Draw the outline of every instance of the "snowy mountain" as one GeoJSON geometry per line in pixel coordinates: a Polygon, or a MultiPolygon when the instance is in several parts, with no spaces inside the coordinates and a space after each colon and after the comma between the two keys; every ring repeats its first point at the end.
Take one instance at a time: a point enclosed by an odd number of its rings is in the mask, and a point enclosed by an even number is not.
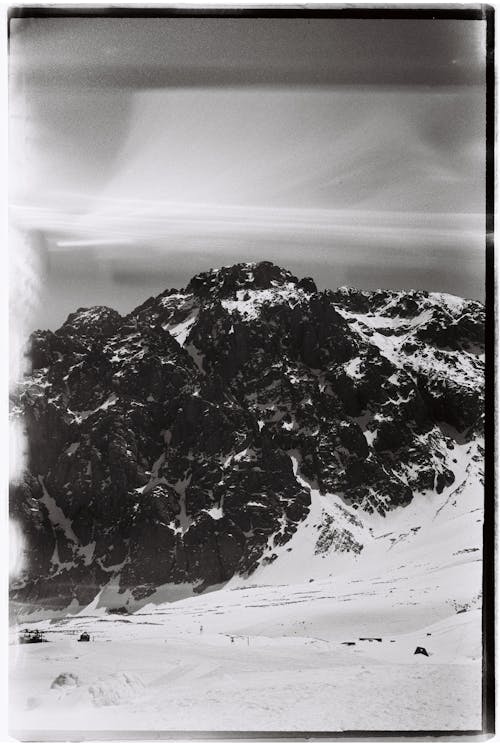
{"type": "Polygon", "coordinates": [[[318,292],[312,278],[299,279],[268,261],[222,268],[196,275],[184,290],[172,289],[148,300],[125,317],[106,307],[77,309],[57,331],[36,331],[30,341],[32,370],[13,394],[12,417],[22,422],[27,435],[26,471],[11,489],[10,514],[24,540],[24,565],[11,585],[12,606],[19,618],[42,618],[93,607],[133,611],[150,603],[179,599],[227,585],[298,583],[343,573],[346,567],[391,567],[402,546],[406,562],[413,556],[423,563],[429,548],[439,547],[439,559],[426,557],[438,570],[480,556],[483,496],[484,309],[481,303],[424,291],[360,291],[346,288],[318,292]]]}

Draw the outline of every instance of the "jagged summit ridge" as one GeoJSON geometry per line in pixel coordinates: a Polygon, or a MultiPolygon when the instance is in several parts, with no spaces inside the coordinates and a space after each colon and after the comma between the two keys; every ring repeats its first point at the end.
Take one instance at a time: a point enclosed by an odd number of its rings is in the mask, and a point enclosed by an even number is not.
{"type": "Polygon", "coordinates": [[[55,332],[36,332],[31,339],[33,371],[17,388],[12,415],[22,419],[28,435],[27,473],[12,489],[11,514],[27,539],[26,565],[14,588],[14,599],[53,609],[65,607],[74,598],[83,606],[103,588],[112,585],[132,604],[148,597],[164,584],[186,584],[198,591],[236,575],[247,576],[276,557],[314,512],[310,541],[326,559],[339,551],[363,551],[358,529],[371,514],[385,515],[421,495],[436,496],[453,487],[457,477],[455,450],[469,443],[473,453],[481,433],[483,408],[483,307],[478,303],[420,291],[318,291],[311,278],[299,279],[268,261],[201,272],[183,290],[170,290],[147,300],[124,318],[105,306],[78,310],[55,332]],[[312,507],[313,490],[321,496],[320,507],[312,507]]]}
{"type": "Polygon", "coordinates": [[[312,292],[316,292],[316,287],[311,277],[300,281],[290,272],[268,261],[262,261],[255,263],[242,263],[202,272],[191,279],[186,289],[186,293],[192,293],[200,298],[217,297],[221,299],[234,297],[237,292],[243,290],[263,290],[282,287],[288,285],[303,287],[308,285],[312,292]]]}

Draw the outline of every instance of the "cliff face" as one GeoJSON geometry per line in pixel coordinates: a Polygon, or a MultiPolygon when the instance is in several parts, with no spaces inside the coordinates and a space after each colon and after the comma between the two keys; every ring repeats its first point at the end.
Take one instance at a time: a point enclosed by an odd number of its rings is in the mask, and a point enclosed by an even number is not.
{"type": "Polygon", "coordinates": [[[342,509],[326,512],[311,530],[311,540],[325,557],[340,551],[361,552],[363,548],[352,529],[371,514],[389,515],[394,508],[409,505],[416,494],[438,494],[455,482],[455,447],[469,442],[479,473],[482,462],[480,439],[483,413],[484,308],[480,303],[438,293],[340,290],[318,292],[311,278],[299,279],[269,262],[233,266],[196,275],[184,291],[170,290],[148,300],[125,317],[106,307],[79,309],[56,332],[38,331],[31,336],[32,370],[13,395],[12,417],[22,419],[27,437],[26,473],[11,489],[10,512],[24,537],[25,559],[22,573],[11,584],[13,602],[51,611],[86,605],[106,586],[113,583],[132,607],[164,584],[187,584],[197,592],[238,575],[249,576],[260,564],[273,562],[276,548],[285,546],[310,514],[311,487],[330,500],[341,500],[342,509]]]}

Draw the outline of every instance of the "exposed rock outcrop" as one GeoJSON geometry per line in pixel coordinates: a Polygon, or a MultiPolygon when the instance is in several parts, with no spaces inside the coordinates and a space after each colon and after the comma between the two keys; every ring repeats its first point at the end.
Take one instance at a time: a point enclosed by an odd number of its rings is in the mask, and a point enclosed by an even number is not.
{"type": "MultiPolygon", "coordinates": [[[[410,503],[417,492],[440,492],[455,479],[450,456],[454,441],[472,439],[482,430],[484,309],[479,303],[433,293],[341,290],[318,292],[312,278],[300,279],[267,261],[203,272],[192,279],[185,290],[170,290],[148,300],[125,317],[106,307],[77,310],[56,332],[36,331],[31,338],[32,373],[16,388],[11,416],[22,419],[27,436],[26,474],[12,489],[10,509],[25,538],[26,558],[22,573],[12,584],[12,599],[56,610],[75,600],[85,606],[111,580],[135,598],[146,598],[164,583],[190,583],[197,590],[252,572],[264,558],[272,562],[272,548],[286,544],[309,513],[310,497],[307,482],[316,485],[323,495],[337,494],[351,511],[383,513],[410,503]],[[294,475],[290,453],[299,458],[301,481],[294,475]]],[[[318,550],[361,551],[362,546],[328,516],[319,533],[318,550]]]]}

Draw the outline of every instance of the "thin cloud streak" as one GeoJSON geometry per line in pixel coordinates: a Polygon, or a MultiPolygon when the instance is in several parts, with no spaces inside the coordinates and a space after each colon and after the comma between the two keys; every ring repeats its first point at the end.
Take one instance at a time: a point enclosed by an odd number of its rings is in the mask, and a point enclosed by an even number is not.
{"type": "Polygon", "coordinates": [[[153,207],[146,201],[112,199],[103,203],[99,212],[73,217],[70,212],[13,205],[11,209],[14,222],[26,231],[40,229],[47,234],[70,234],[72,238],[57,238],[53,247],[75,248],[85,245],[100,246],[137,243],[143,240],[166,243],[172,238],[214,238],[228,236],[243,236],[296,237],[298,232],[305,237],[322,237],[329,238],[357,237],[374,241],[397,240],[404,244],[405,239],[447,241],[459,240],[484,241],[484,218],[482,214],[450,213],[412,213],[306,208],[287,208],[156,203],[153,207]]]}
{"type": "Polygon", "coordinates": [[[61,248],[89,246],[97,246],[116,245],[117,243],[126,244],[133,244],[132,240],[128,238],[123,238],[118,241],[116,239],[108,238],[94,238],[92,239],[66,240],[56,241],[56,246],[61,248]]]}

